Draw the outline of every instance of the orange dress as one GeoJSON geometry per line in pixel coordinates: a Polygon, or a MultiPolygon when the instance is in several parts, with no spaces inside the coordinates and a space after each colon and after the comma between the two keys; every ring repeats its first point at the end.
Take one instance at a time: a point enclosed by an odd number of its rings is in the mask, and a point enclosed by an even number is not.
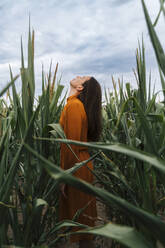
{"type": "MultiPolygon", "coordinates": [[[[74,215],[76,214],[77,210],[83,208],[89,203],[88,207],[86,208],[77,220],[79,223],[84,224],[91,226],[94,226],[95,222],[96,214],[96,199],[92,196],[78,190],[72,186],[66,185],[66,192],[67,198],[64,198],[61,194],[60,201],[60,209],[59,207],[60,220],[67,219],[73,219],[74,215]]],[[[60,118],[60,123],[64,131],[67,138],[70,139],[80,141],[87,142],[87,135],[88,125],[87,116],[84,107],[83,103],[77,98],[77,95],[73,95],[67,99],[67,103],[64,108],[60,118]]],[[[76,163],[82,161],[87,160],[90,156],[88,152],[88,149],[81,146],[71,145],[73,150],[79,159],[79,161],[76,157],[69,149],[66,144],[61,144],[61,168],[65,170],[70,168],[76,163]]],[[[93,175],[85,165],[76,171],[73,175],[84,180],[89,183],[93,183],[93,175]]],[[[80,240],[87,240],[92,239],[92,235],[72,235],[71,238],[71,242],[76,242],[80,240]]],[[[87,165],[93,170],[93,165],[91,161],[87,165]]],[[[74,228],[74,231],[78,229],[74,228]]]]}

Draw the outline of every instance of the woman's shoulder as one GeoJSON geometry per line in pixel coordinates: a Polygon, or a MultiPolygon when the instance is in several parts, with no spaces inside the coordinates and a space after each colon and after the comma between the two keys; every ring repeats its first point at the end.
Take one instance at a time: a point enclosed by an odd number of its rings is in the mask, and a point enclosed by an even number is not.
{"type": "Polygon", "coordinates": [[[74,111],[80,112],[78,111],[84,112],[85,111],[83,103],[76,97],[75,98],[68,102],[67,105],[67,109],[72,110],[70,109],[74,109],[74,111]]]}
{"type": "Polygon", "coordinates": [[[76,97],[75,96],[72,100],[67,103],[68,106],[72,106],[83,107],[83,103],[76,97]]]}

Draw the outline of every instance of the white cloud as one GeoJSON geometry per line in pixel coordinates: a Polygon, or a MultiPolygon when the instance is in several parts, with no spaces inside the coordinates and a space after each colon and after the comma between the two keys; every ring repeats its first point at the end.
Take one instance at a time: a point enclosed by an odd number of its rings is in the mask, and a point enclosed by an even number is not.
{"type": "MultiPolygon", "coordinates": [[[[135,50],[138,44],[138,39],[141,39],[142,32],[145,41],[148,69],[152,68],[156,72],[154,55],[148,34],[140,1],[108,0],[96,1],[84,0],[61,0],[39,0],[23,0],[12,1],[10,0],[1,2],[0,8],[1,16],[3,16],[0,21],[0,34],[1,38],[0,43],[0,88],[9,77],[8,68],[8,63],[12,64],[14,73],[19,73],[20,63],[20,36],[23,35],[24,46],[26,55],[26,46],[28,30],[28,15],[31,14],[31,23],[35,30],[35,38],[36,70],[37,82],[39,81],[41,73],[41,64],[42,62],[47,70],[52,58],[55,66],[57,60],[60,65],[59,76],[62,72],[62,82],[66,83],[74,76],[78,74],[87,74],[93,75],[106,85],[110,85],[110,80],[111,74],[119,75],[123,75],[126,81],[129,80],[134,84],[134,77],[131,69],[135,66],[135,50]]],[[[159,1],[146,1],[152,20],[154,21],[159,10],[159,1]]],[[[165,45],[164,29],[162,17],[156,28],[162,41],[165,45]]],[[[41,87],[38,82],[37,91],[39,92],[41,87]]]]}

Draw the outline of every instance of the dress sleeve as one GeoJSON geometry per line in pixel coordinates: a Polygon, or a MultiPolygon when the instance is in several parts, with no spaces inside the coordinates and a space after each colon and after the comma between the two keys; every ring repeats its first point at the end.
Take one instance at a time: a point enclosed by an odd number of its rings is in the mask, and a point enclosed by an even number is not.
{"type": "MultiPolygon", "coordinates": [[[[65,119],[64,117],[63,128],[67,139],[78,140],[76,141],[81,141],[81,131],[83,124],[83,115],[81,103],[73,102],[66,108],[65,119]]],[[[71,168],[76,162],[80,162],[79,161],[76,157],[79,157],[79,148],[81,147],[74,145],[70,145],[76,156],[75,156],[71,150],[69,149],[67,145],[63,144],[62,143],[61,150],[61,167],[66,170],[67,169],[71,168]]]]}
{"type": "Polygon", "coordinates": [[[66,113],[64,127],[64,131],[66,135],[67,138],[70,139],[76,140],[80,141],[81,139],[81,133],[83,117],[82,114],[82,108],[80,104],[78,103],[74,103],[74,102],[67,108],[66,113]]]}

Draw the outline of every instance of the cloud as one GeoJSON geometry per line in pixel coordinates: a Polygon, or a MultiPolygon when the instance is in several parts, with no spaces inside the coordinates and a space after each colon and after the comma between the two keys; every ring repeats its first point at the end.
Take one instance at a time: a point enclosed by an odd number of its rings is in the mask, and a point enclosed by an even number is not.
{"type": "MultiPolygon", "coordinates": [[[[69,82],[72,76],[79,74],[86,74],[95,75],[102,82],[106,85],[109,84],[111,74],[116,75],[125,75],[126,79],[132,80],[132,84],[134,84],[132,69],[136,67],[135,60],[135,51],[138,44],[138,39],[141,40],[142,32],[145,41],[148,70],[152,69],[155,71],[156,64],[152,47],[149,38],[140,1],[126,0],[97,0],[93,1],[89,0],[65,0],[61,1],[57,0],[42,0],[38,1],[26,0],[19,0],[15,1],[7,0],[0,3],[0,14],[4,17],[0,19],[0,48],[0,89],[3,82],[7,82],[9,78],[8,67],[9,62],[13,67],[14,73],[18,74],[20,66],[20,38],[22,35],[26,59],[27,50],[28,20],[29,12],[31,17],[31,25],[35,30],[35,51],[36,59],[35,63],[37,82],[40,81],[41,69],[41,63],[45,64],[45,71],[49,68],[50,61],[53,59],[53,63],[59,62],[59,78],[62,73],[62,83],[69,82]]],[[[154,21],[159,10],[159,1],[150,2],[146,0],[152,20],[154,21]]],[[[164,23],[161,18],[156,29],[162,41],[164,45],[164,23]]],[[[41,86],[38,82],[37,88],[38,94],[41,86]]]]}
{"type": "Polygon", "coordinates": [[[133,1],[134,0],[113,0],[112,3],[113,6],[117,6],[117,7],[125,4],[129,4],[127,3],[133,1]]]}

